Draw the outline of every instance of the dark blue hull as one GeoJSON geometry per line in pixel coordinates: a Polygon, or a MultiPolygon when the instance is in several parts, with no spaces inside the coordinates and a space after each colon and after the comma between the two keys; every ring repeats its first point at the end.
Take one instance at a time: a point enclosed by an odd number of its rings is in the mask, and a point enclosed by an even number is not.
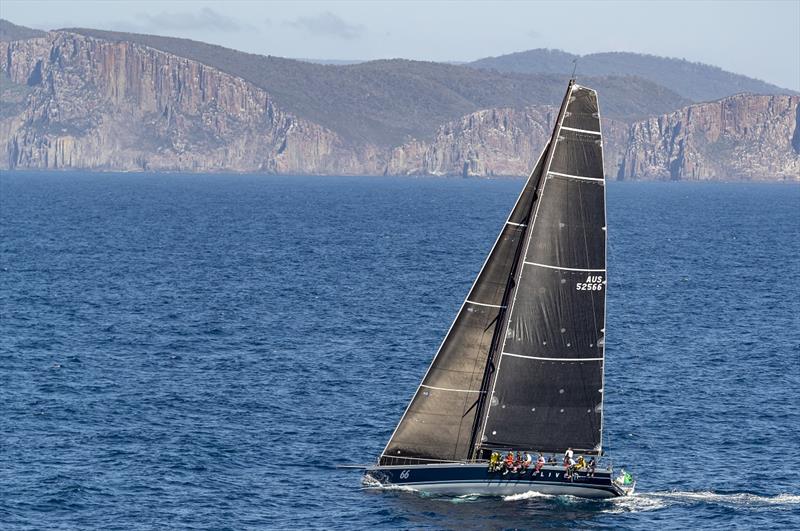
{"type": "Polygon", "coordinates": [[[485,464],[438,464],[402,466],[377,466],[367,469],[364,479],[367,483],[380,488],[408,488],[424,492],[454,496],[471,494],[502,496],[525,493],[531,491],[552,495],[571,495],[590,498],[608,498],[627,495],[633,492],[634,485],[623,486],[613,480],[611,471],[596,471],[595,475],[576,473],[570,478],[566,477],[562,467],[547,466],[537,473],[532,470],[516,473],[490,472],[485,464]]]}

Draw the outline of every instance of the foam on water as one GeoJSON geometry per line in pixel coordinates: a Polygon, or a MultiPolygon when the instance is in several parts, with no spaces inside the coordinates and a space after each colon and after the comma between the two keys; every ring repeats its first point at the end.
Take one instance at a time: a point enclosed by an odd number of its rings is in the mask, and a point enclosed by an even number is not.
{"type": "Polygon", "coordinates": [[[773,496],[767,496],[744,492],[726,493],[718,493],[710,491],[687,492],[681,491],[642,493],[640,496],[655,499],[661,499],[683,504],[702,503],[708,503],[739,507],[747,506],[751,507],[766,506],[783,506],[790,508],[800,505],[800,495],[784,493],[773,496]]]}
{"type": "Polygon", "coordinates": [[[397,491],[418,493],[425,496],[425,493],[411,487],[403,485],[383,484],[368,475],[364,475],[362,479],[362,487],[364,490],[391,491],[397,491]]]}
{"type": "Polygon", "coordinates": [[[741,507],[780,507],[788,509],[796,508],[800,503],[800,495],[784,493],[773,496],[767,496],[744,492],[728,493],[718,493],[710,491],[696,491],[642,492],[631,495],[603,500],[594,500],[571,496],[554,496],[532,491],[524,493],[502,497],[505,502],[516,502],[528,500],[551,500],[557,498],[560,503],[588,506],[595,505],[601,512],[614,513],[653,511],[675,506],[688,506],[698,504],[713,504],[736,508],[741,507]]]}
{"type": "Polygon", "coordinates": [[[528,491],[528,492],[517,494],[505,496],[502,499],[505,501],[509,502],[525,500],[534,499],[553,498],[556,496],[533,491],[528,491]]]}

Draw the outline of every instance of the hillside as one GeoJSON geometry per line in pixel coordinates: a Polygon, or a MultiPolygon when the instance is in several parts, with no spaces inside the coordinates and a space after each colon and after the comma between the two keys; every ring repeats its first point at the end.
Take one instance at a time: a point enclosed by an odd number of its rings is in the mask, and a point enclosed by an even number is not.
{"type": "MultiPolygon", "coordinates": [[[[371,143],[386,147],[414,138],[431,138],[440,124],[480,109],[502,106],[521,107],[529,105],[559,104],[566,80],[564,75],[524,74],[489,72],[458,65],[397,59],[376,61],[350,65],[324,65],[271,56],[261,56],[190,40],[156,36],[74,28],[67,31],[112,42],[132,42],[196,61],[241,78],[266,91],[286,110],[335,131],[352,144],[371,143]]],[[[585,80],[610,95],[603,104],[603,115],[620,120],[631,121],[677,109],[691,102],[668,90],[642,79],[611,77],[585,80]]]]}
{"type": "MultiPolygon", "coordinates": [[[[552,130],[556,103],[563,95],[564,83],[555,76],[492,73],[461,66],[398,60],[380,61],[348,66],[323,66],[285,59],[250,56],[223,69],[132,40],[99,38],[68,31],[50,31],[42,37],[0,42],[0,169],[78,169],[124,171],[264,172],[286,174],[402,174],[483,176],[525,175],[552,130]],[[402,105],[380,109],[376,102],[401,101],[402,105]],[[397,120],[401,126],[386,132],[387,124],[397,120]],[[277,95],[263,85],[285,91],[277,95]],[[259,84],[229,70],[260,80],[259,84]],[[384,132],[372,139],[369,131],[384,132]],[[302,107],[299,113],[286,102],[302,107]]],[[[641,79],[617,77],[590,81],[599,92],[604,119],[606,172],[609,178],[692,180],[800,180],[800,96],[737,94],[719,101],[672,108],[664,103],[674,93],[641,79]],[[660,94],[665,111],[650,114],[652,96],[660,94]]],[[[199,43],[195,55],[210,48],[218,62],[239,57],[237,52],[199,43]]],[[[170,44],[186,46],[184,53],[191,56],[191,41],[176,40],[170,44]]]]}
{"type": "MultiPolygon", "coordinates": [[[[605,167],[607,178],[621,180],[669,180],[673,181],[736,180],[800,181],[800,96],[742,94],[707,103],[694,104],[683,109],[630,124],[609,120],[603,122],[605,167]]],[[[409,142],[395,149],[388,172],[443,175],[484,176],[523,175],[530,169],[550,135],[556,108],[529,107],[524,109],[494,109],[477,112],[442,126],[431,142],[409,142]]]]}
{"type": "Polygon", "coordinates": [[[16,25],[5,19],[0,19],[0,42],[7,41],[20,40],[45,36],[46,32],[22,26],[16,25]]]}
{"type": "Polygon", "coordinates": [[[624,52],[598,53],[581,56],[557,50],[536,49],[495,57],[488,57],[467,64],[475,68],[504,72],[569,75],[573,70],[573,61],[577,59],[577,73],[579,78],[595,76],[636,76],[651,81],[693,101],[709,101],[744,92],[760,94],[786,94],[792,91],[755,79],[726,71],[714,66],[679,59],[624,52]]]}

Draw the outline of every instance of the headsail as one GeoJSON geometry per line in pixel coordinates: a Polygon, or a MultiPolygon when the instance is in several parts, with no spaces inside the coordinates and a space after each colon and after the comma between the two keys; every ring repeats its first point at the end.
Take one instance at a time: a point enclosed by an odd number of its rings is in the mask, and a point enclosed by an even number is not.
{"type": "Polygon", "coordinates": [[[600,452],[602,443],[602,409],[606,276],[605,194],[601,134],[596,91],[571,83],[551,144],[552,152],[544,164],[545,175],[521,256],[518,277],[509,309],[505,334],[486,410],[480,445],[484,448],[519,448],[557,452],[569,447],[586,452],[600,452]]]}
{"type": "Polygon", "coordinates": [[[485,378],[488,357],[491,349],[496,327],[510,294],[509,281],[517,259],[520,255],[547,151],[546,146],[523,190],[432,363],[380,458],[380,464],[386,465],[433,461],[462,461],[470,457],[476,420],[481,418],[478,405],[487,385],[485,378]]]}

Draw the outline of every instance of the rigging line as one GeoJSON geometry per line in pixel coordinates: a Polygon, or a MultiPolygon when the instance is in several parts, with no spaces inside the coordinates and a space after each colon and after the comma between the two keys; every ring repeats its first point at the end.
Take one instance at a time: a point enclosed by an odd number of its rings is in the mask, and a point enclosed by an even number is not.
{"type": "Polygon", "coordinates": [[[581,272],[605,272],[605,269],[591,269],[571,268],[556,266],[549,265],[533,262],[525,261],[524,263],[527,265],[531,265],[541,267],[558,270],[574,271],[581,272]]]}
{"type": "Polygon", "coordinates": [[[444,391],[456,392],[473,393],[483,394],[486,391],[474,390],[456,389],[448,388],[444,388],[432,386],[421,384],[420,387],[437,390],[444,391]]]}

